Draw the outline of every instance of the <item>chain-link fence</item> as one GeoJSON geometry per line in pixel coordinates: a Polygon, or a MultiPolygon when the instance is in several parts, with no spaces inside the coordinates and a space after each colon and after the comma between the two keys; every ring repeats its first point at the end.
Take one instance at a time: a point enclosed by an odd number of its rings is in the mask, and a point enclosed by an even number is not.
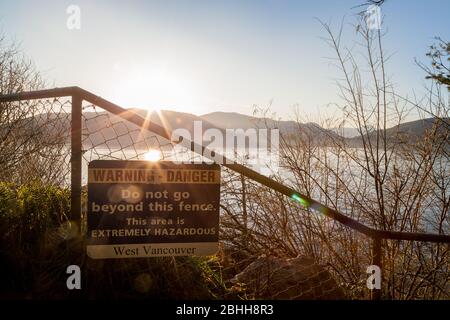
{"type": "Polygon", "coordinates": [[[68,179],[70,172],[70,139],[71,105],[70,98],[52,98],[45,99],[5,102],[1,104],[0,127],[0,150],[1,154],[0,161],[0,180],[21,184],[38,179],[49,184],[63,185],[68,179]]]}
{"type": "MultiPolygon", "coordinates": [[[[220,250],[216,257],[204,264],[202,268],[212,268],[219,279],[210,280],[216,285],[222,283],[225,297],[291,299],[368,299],[371,293],[367,288],[367,266],[374,264],[382,266],[382,290],[371,290],[379,297],[390,299],[449,299],[449,236],[379,232],[339,213],[334,209],[325,206],[283,184],[283,177],[264,177],[241,164],[224,165],[222,172],[220,250]]],[[[171,123],[177,123],[176,119],[166,119],[163,113],[123,109],[77,87],[59,90],[2,97],[3,103],[22,109],[37,110],[22,124],[37,134],[42,147],[38,153],[33,152],[33,161],[24,161],[26,154],[21,158],[20,165],[26,165],[23,176],[27,176],[26,172],[33,172],[35,177],[47,177],[54,183],[62,186],[71,184],[73,204],[85,199],[84,193],[87,183],[87,164],[98,159],[134,160],[146,158],[151,150],[159,152],[162,160],[202,161],[202,156],[193,152],[194,148],[174,148],[176,142],[170,141],[171,123]],[[74,150],[73,139],[77,134],[71,116],[80,114],[80,150],[74,150]],[[80,183],[73,179],[74,168],[82,168],[79,173],[80,183]],[[77,97],[73,105],[64,96],[77,97]],[[71,107],[80,107],[79,113],[71,112],[71,107]],[[72,163],[72,177],[69,171],[72,163]]],[[[142,270],[128,278],[135,287],[146,286],[145,269],[151,261],[162,261],[178,274],[190,263],[183,258],[153,258],[142,264],[142,270]]],[[[123,267],[125,273],[133,272],[123,267]]],[[[82,218],[85,222],[85,209],[82,218]]]]}

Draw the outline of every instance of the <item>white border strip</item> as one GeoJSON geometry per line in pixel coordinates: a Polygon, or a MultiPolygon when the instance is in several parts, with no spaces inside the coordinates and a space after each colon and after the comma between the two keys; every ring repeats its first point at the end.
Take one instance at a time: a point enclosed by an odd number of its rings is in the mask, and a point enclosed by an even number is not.
{"type": "Polygon", "coordinates": [[[90,258],[95,259],[109,259],[126,258],[153,257],[176,256],[205,256],[214,255],[218,250],[218,242],[196,242],[192,243],[154,243],[132,244],[97,245],[87,245],[87,253],[90,258]]]}

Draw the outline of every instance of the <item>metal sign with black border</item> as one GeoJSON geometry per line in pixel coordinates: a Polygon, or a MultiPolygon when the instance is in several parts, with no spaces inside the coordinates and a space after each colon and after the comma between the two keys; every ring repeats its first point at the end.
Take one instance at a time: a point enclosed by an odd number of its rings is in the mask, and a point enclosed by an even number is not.
{"type": "Polygon", "coordinates": [[[96,160],[89,163],[88,171],[88,202],[87,253],[89,257],[96,259],[195,255],[200,256],[213,255],[218,249],[220,186],[220,166],[216,164],[179,164],[167,161],[152,162],[146,161],[96,160]]]}

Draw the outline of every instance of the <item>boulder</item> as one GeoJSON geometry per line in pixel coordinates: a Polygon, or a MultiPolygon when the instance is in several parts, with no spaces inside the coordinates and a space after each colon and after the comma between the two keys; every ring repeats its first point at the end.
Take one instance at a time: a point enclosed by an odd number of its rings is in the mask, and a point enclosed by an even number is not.
{"type": "Polygon", "coordinates": [[[251,297],[258,299],[302,300],[330,300],[345,299],[345,294],[327,270],[315,263],[314,259],[304,256],[300,256],[295,258],[289,259],[268,256],[261,256],[249,265],[240,273],[235,276],[232,280],[235,289],[239,289],[251,297]]]}

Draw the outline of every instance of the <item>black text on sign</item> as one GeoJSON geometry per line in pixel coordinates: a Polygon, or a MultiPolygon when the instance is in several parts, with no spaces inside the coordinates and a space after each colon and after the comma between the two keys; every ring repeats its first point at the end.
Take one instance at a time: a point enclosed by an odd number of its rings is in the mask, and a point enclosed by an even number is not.
{"type": "Polygon", "coordinates": [[[87,254],[94,259],[168,256],[203,255],[213,255],[218,247],[220,184],[220,166],[208,164],[177,164],[170,162],[124,161],[96,160],[89,164],[88,181],[88,241],[87,254]]]}

